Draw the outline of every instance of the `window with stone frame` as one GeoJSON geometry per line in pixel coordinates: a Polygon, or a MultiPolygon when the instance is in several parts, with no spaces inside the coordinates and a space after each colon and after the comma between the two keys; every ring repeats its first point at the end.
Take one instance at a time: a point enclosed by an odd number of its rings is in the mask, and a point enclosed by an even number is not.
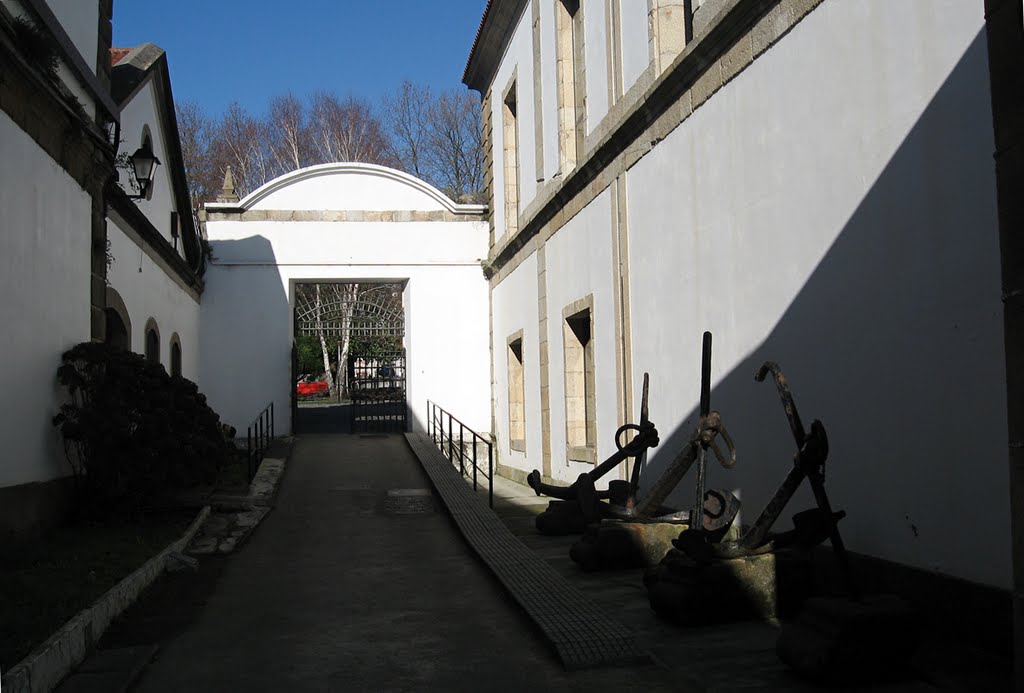
{"type": "Polygon", "coordinates": [[[593,296],[588,296],[567,306],[563,311],[563,335],[567,458],[572,461],[596,463],[596,382],[594,356],[593,323],[593,296]]]}
{"type": "Polygon", "coordinates": [[[523,333],[521,329],[509,338],[507,345],[508,400],[509,422],[509,432],[510,450],[525,452],[526,425],[525,418],[525,386],[523,352],[523,333]]]}
{"type": "Polygon", "coordinates": [[[558,142],[560,171],[563,175],[575,167],[581,152],[586,123],[586,90],[583,15],[580,0],[555,0],[556,55],[556,87],[558,118],[558,142]]]}
{"type": "Polygon", "coordinates": [[[519,143],[517,117],[517,86],[514,74],[503,96],[502,114],[504,190],[505,238],[512,238],[518,231],[519,207],[519,156],[518,147],[519,143]]]}

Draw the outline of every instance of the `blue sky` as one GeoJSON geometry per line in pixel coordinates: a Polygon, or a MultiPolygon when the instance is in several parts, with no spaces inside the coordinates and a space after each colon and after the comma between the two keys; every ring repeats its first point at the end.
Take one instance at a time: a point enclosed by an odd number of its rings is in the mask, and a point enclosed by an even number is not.
{"type": "Polygon", "coordinates": [[[487,0],[294,0],[285,3],[260,0],[178,0],[173,3],[156,3],[151,0],[114,0],[113,45],[131,46],[150,41],[167,50],[175,101],[197,100],[210,115],[217,115],[234,99],[254,115],[261,114],[272,96],[290,91],[302,98],[319,89],[363,98],[376,104],[383,94],[396,88],[405,79],[437,89],[452,88],[467,89],[459,81],[487,0]]]}

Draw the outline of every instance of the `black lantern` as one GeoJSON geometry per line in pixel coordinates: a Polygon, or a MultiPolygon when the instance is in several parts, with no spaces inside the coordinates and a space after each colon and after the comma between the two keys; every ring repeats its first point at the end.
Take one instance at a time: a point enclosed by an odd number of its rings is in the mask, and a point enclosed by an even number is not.
{"type": "Polygon", "coordinates": [[[154,155],[150,141],[147,139],[130,157],[135,177],[139,187],[139,194],[128,196],[137,199],[145,199],[150,186],[152,182],[156,167],[162,162],[154,155]]]}

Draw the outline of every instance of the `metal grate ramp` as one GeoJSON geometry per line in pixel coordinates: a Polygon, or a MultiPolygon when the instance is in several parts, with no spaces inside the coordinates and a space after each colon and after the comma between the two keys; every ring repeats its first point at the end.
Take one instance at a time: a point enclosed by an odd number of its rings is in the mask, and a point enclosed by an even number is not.
{"type": "Polygon", "coordinates": [[[575,669],[612,664],[638,663],[649,658],[637,648],[631,632],[600,609],[511,533],[505,525],[467,485],[456,470],[425,434],[406,433],[409,443],[465,538],[552,644],[565,668],[575,669]]]}

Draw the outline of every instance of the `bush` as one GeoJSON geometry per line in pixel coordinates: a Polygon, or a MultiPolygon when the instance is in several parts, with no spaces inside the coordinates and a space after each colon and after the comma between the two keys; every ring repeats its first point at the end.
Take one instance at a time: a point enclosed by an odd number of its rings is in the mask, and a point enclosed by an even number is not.
{"type": "Polygon", "coordinates": [[[99,343],[81,343],[64,354],[57,375],[69,393],[69,402],[63,405],[53,421],[62,435],[64,448],[75,477],[79,517],[98,518],[114,515],[138,514],[162,498],[201,483],[213,483],[218,471],[236,451],[224,438],[218,415],[206,404],[206,398],[192,381],[167,374],[162,365],[147,362],[142,356],[99,343]]]}

